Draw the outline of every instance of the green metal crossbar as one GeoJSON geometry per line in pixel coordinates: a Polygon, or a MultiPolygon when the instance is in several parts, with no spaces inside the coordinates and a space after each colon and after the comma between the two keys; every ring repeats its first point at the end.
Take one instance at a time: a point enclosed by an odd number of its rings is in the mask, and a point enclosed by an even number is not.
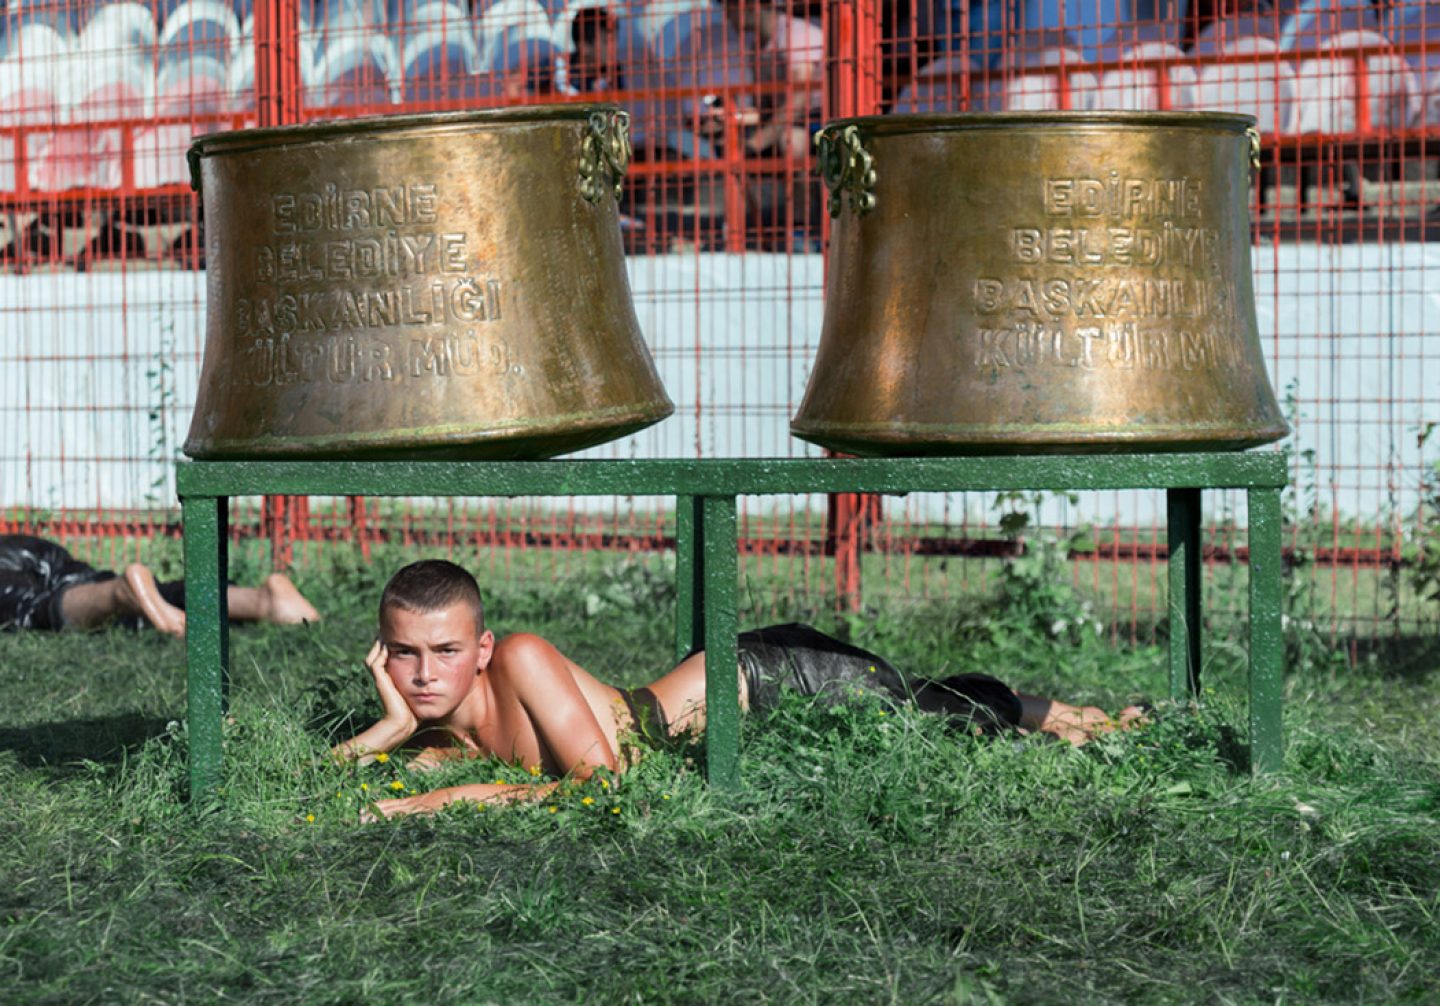
{"type": "Polygon", "coordinates": [[[1250,558],[1249,653],[1251,765],[1256,772],[1275,771],[1281,763],[1281,491],[1287,482],[1284,455],[1268,452],[1145,455],[831,459],[571,460],[524,462],[180,462],[176,482],[182,503],[187,594],[188,710],[191,796],[214,791],[221,782],[223,718],[229,659],[225,584],[228,498],[253,495],[490,496],[674,495],[677,499],[677,600],[675,650],[677,658],[699,646],[707,651],[707,764],[710,783],[728,788],[740,784],[739,707],[735,667],[738,587],[736,497],[744,495],[993,491],[1166,489],[1169,543],[1170,691],[1176,699],[1197,694],[1201,662],[1201,489],[1244,489],[1248,495],[1250,558]]]}

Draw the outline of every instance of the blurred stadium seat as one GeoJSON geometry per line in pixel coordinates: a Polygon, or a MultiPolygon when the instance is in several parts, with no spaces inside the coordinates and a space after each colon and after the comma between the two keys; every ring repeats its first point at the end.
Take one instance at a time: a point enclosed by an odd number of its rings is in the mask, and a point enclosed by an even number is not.
{"type": "Polygon", "coordinates": [[[892,111],[898,114],[945,112],[959,110],[967,84],[967,78],[972,64],[967,56],[952,54],[932,60],[903,88],[897,98],[892,111]]]}
{"type": "Polygon", "coordinates": [[[511,28],[495,53],[495,62],[482,67],[479,93],[482,97],[514,99],[552,94],[556,87],[556,60],[559,54],[550,32],[535,27],[523,28],[511,28]]]}
{"type": "Polygon", "coordinates": [[[1183,39],[1184,25],[1177,19],[1126,22],[1116,25],[1114,29],[1106,33],[1090,52],[1091,62],[1116,62],[1124,59],[1126,53],[1138,46],[1149,43],[1166,43],[1180,48],[1183,39]]]}
{"type": "MultiPolygon", "coordinates": [[[[1097,110],[1132,110],[1147,111],[1188,108],[1192,100],[1191,92],[1196,82],[1197,72],[1189,65],[1182,63],[1166,67],[1167,96],[1161,96],[1161,71],[1150,65],[1107,70],[1101,75],[1091,108],[1097,110]]],[[[1127,51],[1124,58],[1138,62],[1184,60],[1185,54],[1178,47],[1167,42],[1149,42],[1136,45],[1127,51]]]]}
{"type": "Polygon", "coordinates": [[[1016,29],[1016,12],[1008,0],[913,0],[916,45],[924,52],[941,53],[967,53],[978,68],[997,66],[1006,50],[1006,35],[1016,29]]]}
{"type": "Polygon", "coordinates": [[[409,33],[402,49],[402,100],[422,104],[463,101],[478,96],[478,82],[475,75],[480,60],[475,40],[469,31],[468,20],[456,24],[447,23],[409,33]]]}
{"type": "Polygon", "coordinates": [[[1343,32],[1358,31],[1379,31],[1381,25],[1370,0],[1306,0],[1287,21],[1280,35],[1280,48],[1287,52],[1305,52],[1325,48],[1331,38],[1343,32]]]}
{"type": "Polygon", "coordinates": [[[80,35],[78,43],[80,49],[88,53],[129,52],[150,56],[158,37],[156,21],[149,8],[132,0],[118,0],[95,7],[80,35]]]}
{"type": "MultiPolygon", "coordinates": [[[[1389,40],[1375,31],[1343,31],[1326,41],[1321,52],[1337,56],[1319,55],[1301,62],[1296,73],[1298,115],[1297,132],[1331,134],[1356,132],[1360,125],[1357,114],[1358,92],[1354,59],[1338,56],[1348,50],[1381,50],[1390,48],[1389,40]]],[[[1405,128],[1421,118],[1423,99],[1419,80],[1407,62],[1392,51],[1374,51],[1363,57],[1367,72],[1369,125],[1371,129],[1396,130],[1405,128]]]]}
{"type": "Polygon", "coordinates": [[[1218,19],[1211,22],[1200,30],[1191,51],[1194,55],[1211,55],[1220,53],[1239,40],[1250,38],[1261,38],[1274,41],[1277,47],[1287,20],[1275,12],[1250,14],[1218,19]]]}
{"type": "MultiPolygon", "coordinates": [[[[1289,133],[1296,129],[1296,92],[1295,75],[1289,64],[1281,60],[1253,62],[1218,62],[1202,66],[1192,90],[1190,108],[1196,110],[1240,112],[1254,116],[1263,134],[1289,133]]],[[[1278,42],[1274,39],[1251,36],[1238,38],[1226,45],[1219,54],[1236,56],[1249,54],[1262,55],[1279,53],[1278,42]]]]}
{"type": "Polygon", "coordinates": [[[361,35],[347,34],[331,39],[325,48],[316,75],[318,104],[327,108],[362,106],[378,112],[398,98],[399,59],[393,44],[386,35],[375,33],[361,35]]]}
{"type": "Polygon", "coordinates": [[[553,39],[555,29],[550,16],[537,0],[496,0],[475,18],[475,37],[480,49],[480,65],[485,68],[497,67],[503,58],[501,50],[508,42],[518,38],[544,35],[553,39]],[[517,30],[522,33],[517,36],[510,35],[517,30]]]}
{"type": "Polygon", "coordinates": [[[0,192],[15,192],[18,186],[17,158],[22,149],[27,163],[26,182],[33,188],[38,188],[38,168],[53,141],[53,133],[34,128],[54,126],[59,120],[61,104],[56,92],[53,76],[43,62],[18,62],[13,53],[0,61],[0,129],[19,126],[32,127],[23,138],[23,148],[17,148],[13,136],[0,134],[0,192]]]}
{"type": "Polygon", "coordinates": [[[227,68],[241,33],[241,25],[232,8],[216,0],[187,0],[174,8],[163,23],[157,42],[157,60],[162,61],[179,57],[214,60],[227,68]]]}

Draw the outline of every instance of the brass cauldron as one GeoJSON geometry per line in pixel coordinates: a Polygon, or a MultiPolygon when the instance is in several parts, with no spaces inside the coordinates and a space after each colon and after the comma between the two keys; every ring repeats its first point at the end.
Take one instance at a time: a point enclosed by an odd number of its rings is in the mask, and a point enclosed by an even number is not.
{"type": "Polygon", "coordinates": [[[208,135],[191,146],[192,183],[202,192],[207,230],[207,338],[195,412],[184,452],[198,458],[371,457],[537,458],[575,450],[644,428],[673,412],[641,335],[630,297],[615,203],[629,154],[627,116],[615,107],[572,106],[388,117],[208,135]]]}
{"type": "Polygon", "coordinates": [[[1259,149],[1253,118],[1232,114],[1102,112],[874,117],[831,122],[817,137],[834,219],[829,253],[824,328],[808,387],[791,427],[796,436],[836,449],[861,454],[934,454],[1233,449],[1274,441],[1288,433],[1265,370],[1255,321],[1250,259],[1249,186],[1259,149]]]}

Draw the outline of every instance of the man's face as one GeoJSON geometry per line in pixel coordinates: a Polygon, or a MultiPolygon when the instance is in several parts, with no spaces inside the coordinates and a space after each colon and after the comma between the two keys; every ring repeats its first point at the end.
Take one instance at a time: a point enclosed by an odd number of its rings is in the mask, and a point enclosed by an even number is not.
{"type": "Polygon", "coordinates": [[[577,41],[572,61],[591,77],[608,75],[617,58],[618,47],[614,33],[600,31],[593,38],[582,35],[577,41]]]}
{"type": "Polygon", "coordinates": [[[458,708],[473,687],[477,673],[488,665],[494,646],[493,633],[477,633],[474,613],[468,605],[457,603],[434,611],[418,612],[392,606],[383,613],[380,624],[380,637],[388,652],[386,671],[419,720],[432,722],[445,719],[458,708]]]}

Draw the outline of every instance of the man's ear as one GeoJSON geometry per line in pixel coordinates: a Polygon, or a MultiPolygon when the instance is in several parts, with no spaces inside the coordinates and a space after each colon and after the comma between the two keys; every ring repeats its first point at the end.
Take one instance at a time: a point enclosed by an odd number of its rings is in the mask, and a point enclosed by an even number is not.
{"type": "Polygon", "coordinates": [[[477,667],[476,668],[477,674],[486,669],[492,658],[495,645],[494,633],[487,629],[480,636],[478,642],[477,667]]]}

